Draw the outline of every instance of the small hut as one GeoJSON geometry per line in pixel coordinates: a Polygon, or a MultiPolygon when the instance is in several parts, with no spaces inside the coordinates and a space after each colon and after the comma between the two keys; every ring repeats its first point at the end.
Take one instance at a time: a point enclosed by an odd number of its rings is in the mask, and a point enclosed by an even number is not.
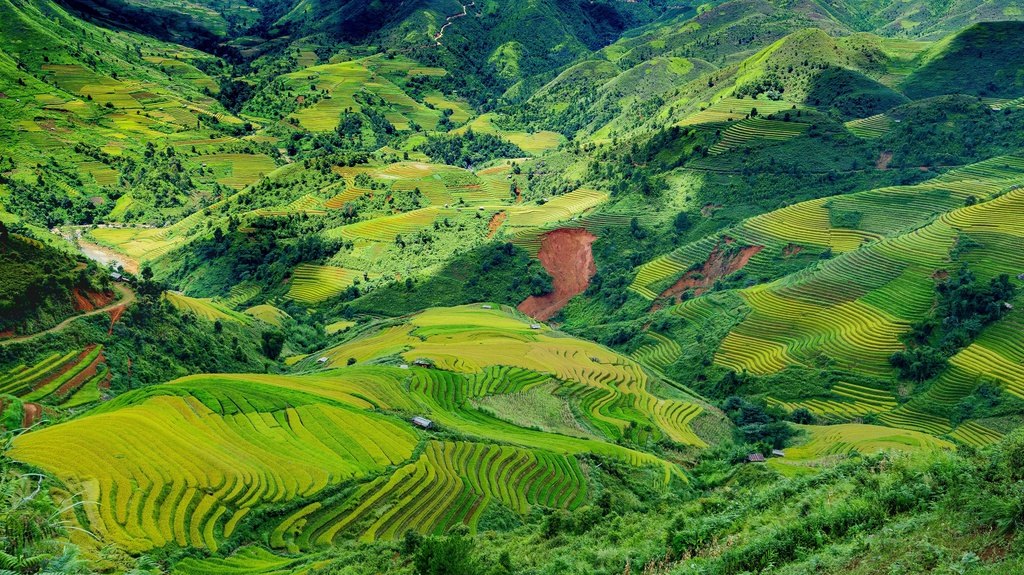
{"type": "Polygon", "coordinates": [[[417,416],[411,419],[413,424],[424,429],[429,429],[433,428],[433,422],[427,418],[417,416]]]}
{"type": "Polygon", "coordinates": [[[752,453],[748,455],[747,460],[750,463],[763,463],[765,460],[764,456],[760,453],[752,453]]]}

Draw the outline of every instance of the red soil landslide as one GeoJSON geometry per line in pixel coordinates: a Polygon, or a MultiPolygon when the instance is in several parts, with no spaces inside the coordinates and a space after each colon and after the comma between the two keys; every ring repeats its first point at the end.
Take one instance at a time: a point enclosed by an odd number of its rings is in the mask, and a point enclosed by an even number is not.
{"type": "Polygon", "coordinates": [[[876,169],[880,170],[884,170],[888,169],[888,166],[893,157],[893,152],[882,152],[876,162],[876,169]]]}
{"type": "Polygon", "coordinates": [[[82,290],[74,287],[73,291],[75,299],[75,307],[76,311],[88,312],[107,305],[114,301],[114,296],[112,292],[105,293],[99,292],[82,290]]]}
{"type": "Polygon", "coordinates": [[[753,256],[763,250],[764,246],[747,246],[742,248],[736,253],[727,257],[723,257],[721,246],[716,246],[702,267],[696,271],[688,271],[673,285],[661,294],[660,298],[672,298],[679,302],[681,294],[691,289],[694,290],[695,295],[699,295],[705,290],[713,285],[715,281],[731,274],[743,268],[753,256]]]}
{"type": "Polygon", "coordinates": [[[108,332],[108,336],[111,336],[113,331],[114,326],[121,316],[127,307],[122,305],[114,308],[109,311],[111,317],[111,321],[110,326],[108,332]]]}
{"type": "Polygon", "coordinates": [[[504,211],[500,211],[493,216],[489,223],[488,228],[488,233],[487,237],[488,239],[492,238],[507,218],[507,213],[504,211]]]}
{"type": "Polygon", "coordinates": [[[564,307],[570,299],[586,290],[596,270],[591,248],[597,237],[584,229],[564,228],[544,234],[538,256],[545,269],[552,275],[554,290],[542,296],[530,296],[518,306],[518,310],[541,321],[548,320],[564,307]]]}
{"type": "Polygon", "coordinates": [[[27,428],[37,422],[41,417],[42,409],[40,405],[35,403],[25,403],[23,406],[24,413],[23,418],[22,427],[27,428]]]}

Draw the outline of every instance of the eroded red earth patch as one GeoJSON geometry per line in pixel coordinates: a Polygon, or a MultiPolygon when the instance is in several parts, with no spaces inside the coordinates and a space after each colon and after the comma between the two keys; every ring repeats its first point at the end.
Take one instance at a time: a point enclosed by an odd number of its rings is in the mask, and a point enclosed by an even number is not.
{"type": "MultiPolygon", "coordinates": [[[[765,248],[761,246],[745,246],[736,251],[729,249],[723,250],[721,245],[716,246],[700,269],[686,272],[679,280],[660,295],[661,298],[671,298],[679,302],[682,294],[692,289],[695,295],[699,295],[714,284],[718,280],[742,269],[752,257],[765,248]]],[[[726,240],[727,244],[733,243],[726,240]]]]}
{"type": "Polygon", "coordinates": [[[554,291],[542,296],[530,296],[518,306],[519,311],[542,321],[548,320],[564,307],[570,299],[586,290],[590,283],[590,278],[597,272],[591,247],[597,237],[584,229],[564,228],[544,234],[538,256],[544,267],[553,278],[554,291]]]}

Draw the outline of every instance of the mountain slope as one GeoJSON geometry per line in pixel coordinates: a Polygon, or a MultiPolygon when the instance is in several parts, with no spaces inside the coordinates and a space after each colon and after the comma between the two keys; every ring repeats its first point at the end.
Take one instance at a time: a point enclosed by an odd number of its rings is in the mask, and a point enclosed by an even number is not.
{"type": "Polygon", "coordinates": [[[942,94],[959,93],[989,97],[1017,98],[1024,94],[1024,47],[1019,40],[1024,32],[1024,22],[993,22],[974,25],[942,41],[921,56],[923,64],[900,85],[901,90],[912,98],[918,99],[942,94]]]}

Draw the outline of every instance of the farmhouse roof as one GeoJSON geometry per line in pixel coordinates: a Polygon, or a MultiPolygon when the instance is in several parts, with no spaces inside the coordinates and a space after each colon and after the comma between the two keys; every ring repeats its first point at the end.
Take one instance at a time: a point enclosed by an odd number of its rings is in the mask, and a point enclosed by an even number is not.
{"type": "Polygon", "coordinates": [[[759,453],[750,453],[747,458],[748,462],[764,462],[765,460],[764,456],[759,453]]]}
{"type": "Polygon", "coordinates": [[[482,309],[492,309],[492,306],[490,305],[482,305],[482,309]]]}
{"type": "Polygon", "coordinates": [[[782,450],[777,450],[777,449],[772,451],[772,455],[776,457],[785,457],[785,452],[782,450]]]}
{"type": "Polygon", "coordinates": [[[541,325],[535,323],[530,325],[530,328],[536,330],[541,328],[541,325]]]}
{"type": "Polygon", "coordinates": [[[123,276],[119,273],[110,273],[110,278],[115,281],[119,281],[121,280],[123,276]]]}
{"type": "Polygon", "coordinates": [[[318,358],[317,362],[323,364],[321,363],[325,363],[330,360],[329,359],[328,357],[322,357],[318,358]]]}
{"type": "Polygon", "coordinates": [[[423,428],[430,428],[433,426],[433,422],[431,420],[421,417],[413,417],[411,421],[416,425],[423,428]]]}

